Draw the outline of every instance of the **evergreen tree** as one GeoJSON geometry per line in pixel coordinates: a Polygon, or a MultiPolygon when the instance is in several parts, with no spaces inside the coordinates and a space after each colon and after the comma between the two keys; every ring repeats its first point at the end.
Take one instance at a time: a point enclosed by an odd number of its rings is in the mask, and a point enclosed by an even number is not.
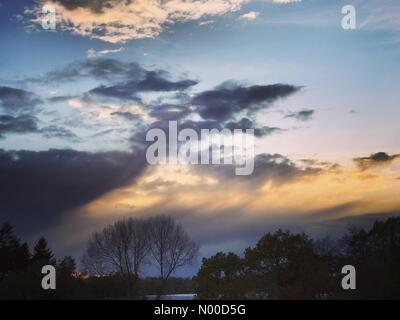
{"type": "Polygon", "coordinates": [[[71,276],[74,271],[75,273],[76,265],[75,261],[71,256],[67,256],[62,260],[60,261],[58,265],[58,269],[62,274],[67,276],[71,276]]]}
{"type": "Polygon", "coordinates": [[[27,244],[25,243],[21,245],[19,239],[14,233],[13,227],[9,223],[4,223],[0,229],[0,281],[9,275],[14,273],[18,273],[26,270],[29,262],[29,250],[27,244]]]}
{"type": "Polygon", "coordinates": [[[346,298],[377,299],[400,299],[400,217],[392,217],[384,221],[376,221],[371,229],[367,231],[363,229],[359,230],[351,230],[344,240],[346,253],[341,264],[343,265],[348,264],[353,265],[357,271],[357,290],[350,290],[346,292],[341,291],[342,296],[346,298]]]}
{"type": "Polygon", "coordinates": [[[34,252],[32,258],[32,262],[35,263],[39,263],[44,265],[47,264],[55,264],[54,255],[50,248],[48,248],[47,242],[45,238],[41,237],[38,241],[36,245],[34,247],[34,252]]]}

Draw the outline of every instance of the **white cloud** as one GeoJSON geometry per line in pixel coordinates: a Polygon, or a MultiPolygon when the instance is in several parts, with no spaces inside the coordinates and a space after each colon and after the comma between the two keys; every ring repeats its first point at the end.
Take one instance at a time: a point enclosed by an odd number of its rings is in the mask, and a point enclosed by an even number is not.
{"type": "Polygon", "coordinates": [[[179,21],[194,21],[206,17],[218,16],[239,10],[243,4],[251,0],[194,0],[190,1],[184,0],[146,0],[116,1],[108,5],[105,9],[95,11],[89,7],[87,0],[82,2],[84,5],[74,7],[62,5],[63,1],[49,0],[42,0],[38,6],[33,9],[34,17],[31,22],[41,25],[42,9],[43,5],[47,5],[54,6],[57,13],[57,29],[66,30],[79,35],[101,40],[112,43],[123,43],[130,40],[156,37],[162,32],[166,24],[172,24],[179,21]]]}
{"type": "Polygon", "coordinates": [[[203,21],[198,24],[201,26],[203,26],[212,24],[215,22],[212,20],[206,20],[208,21],[203,21]]]}
{"type": "Polygon", "coordinates": [[[120,52],[126,49],[122,47],[121,48],[115,49],[109,49],[105,50],[97,51],[93,49],[92,48],[87,51],[87,57],[88,59],[92,59],[102,57],[106,55],[120,52]]]}
{"type": "Polygon", "coordinates": [[[254,20],[258,17],[259,13],[260,12],[251,11],[247,13],[240,16],[239,17],[240,20],[254,20]]]}

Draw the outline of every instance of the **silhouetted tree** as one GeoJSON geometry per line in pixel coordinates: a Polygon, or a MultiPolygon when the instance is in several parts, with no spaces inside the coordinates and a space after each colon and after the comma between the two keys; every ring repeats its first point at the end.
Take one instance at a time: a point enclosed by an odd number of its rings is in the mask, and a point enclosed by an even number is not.
{"type": "Polygon", "coordinates": [[[313,241],[304,234],[292,234],[288,231],[284,232],[280,230],[273,234],[269,233],[260,239],[254,249],[248,248],[245,253],[245,258],[248,268],[249,280],[255,284],[255,291],[264,292],[266,298],[281,299],[314,299],[327,294],[325,284],[329,275],[329,270],[314,250],[313,241]]]}
{"type": "Polygon", "coordinates": [[[154,261],[159,269],[162,282],[158,294],[158,296],[162,295],[167,279],[179,268],[194,262],[198,255],[199,246],[192,240],[190,238],[181,225],[176,223],[170,216],[157,216],[149,220],[149,225],[147,233],[150,246],[150,252],[154,261]]]}
{"type": "Polygon", "coordinates": [[[31,259],[33,263],[43,265],[50,264],[54,265],[55,264],[54,255],[51,249],[49,248],[48,247],[46,239],[42,236],[38,241],[36,245],[34,247],[34,251],[31,259]]]}
{"type": "Polygon", "coordinates": [[[345,236],[338,241],[327,238],[313,241],[304,234],[295,234],[279,230],[274,233],[268,233],[259,240],[255,246],[246,250],[243,258],[233,253],[220,252],[209,258],[205,258],[194,280],[171,279],[171,275],[177,268],[193,262],[198,253],[198,247],[190,238],[183,228],[170,217],[159,216],[148,220],[134,220],[133,226],[124,219],[106,228],[100,233],[94,234],[90,240],[86,256],[91,265],[103,267],[105,263],[109,266],[112,274],[103,273],[103,276],[80,277],[75,271],[76,264],[72,257],[65,257],[56,264],[53,253],[48,247],[46,240],[42,238],[36,243],[31,260],[27,244],[21,244],[12,227],[5,222],[0,229],[0,299],[44,299],[95,298],[125,297],[133,292],[126,289],[128,271],[133,277],[147,257],[151,255],[152,261],[160,270],[160,277],[138,280],[134,297],[138,297],[142,294],[155,294],[159,297],[162,293],[191,292],[195,281],[197,297],[208,299],[252,299],[256,298],[289,299],[345,298],[356,299],[400,299],[400,218],[390,218],[385,221],[376,221],[370,230],[351,228],[345,236]],[[43,290],[40,284],[42,276],[40,271],[42,266],[50,263],[57,267],[57,291],[43,290]],[[343,290],[340,285],[343,275],[340,273],[342,266],[350,264],[356,267],[357,290],[343,290]]]}
{"type": "Polygon", "coordinates": [[[74,271],[75,273],[76,265],[75,260],[70,256],[65,256],[64,259],[59,262],[57,267],[59,272],[69,276],[73,274],[74,271]]]}
{"type": "Polygon", "coordinates": [[[327,298],[333,296],[331,267],[330,263],[331,255],[323,256],[318,254],[313,241],[304,234],[292,234],[288,231],[284,232],[279,229],[275,234],[268,233],[259,240],[255,247],[246,249],[244,260],[232,253],[227,254],[219,253],[208,259],[204,259],[196,278],[198,284],[197,293],[199,298],[228,299],[240,298],[259,299],[306,299],[327,298]]]}
{"type": "Polygon", "coordinates": [[[113,224],[106,227],[100,232],[95,232],[89,240],[87,249],[82,259],[85,270],[92,274],[103,275],[117,272],[127,277],[128,290],[133,290],[134,283],[138,278],[139,271],[149,250],[149,244],[146,237],[146,231],[147,225],[145,221],[131,218],[117,221],[113,224]]]}
{"type": "Polygon", "coordinates": [[[230,252],[226,254],[222,252],[218,252],[217,254],[209,258],[203,258],[202,265],[196,277],[197,287],[197,296],[201,299],[235,299],[244,298],[246,294],[246,282],[244,270],[244,261],[237,255],[230,252]]]}
{"type": "Polygon", "coordinates": [[[84,297],[83,286],[83,280],[79,279],[74,276],[76,265],[75,261],[71,256],[67,256],[57,263],[57,289],[55,293],[55,298],[60,299],[70,299],[84,297]]]}
{"type": "Polygon", "coordinates": [[[357,282],[357,290],[344,292],[341,293],[343,297],[368,299],[400,299],[400,217],[393,217],[383,221],[376,221],[370,231],[360,230],[352,228],[344,239],[345,245],[345,255],[342,261],[342,265],[347,264],[351,264],[356,268],[357,282]]]}
{"type": "Polygon", "coordinates": [[[0,281],[9,275],[26,271],[29,263],[29,250],[27,244],[25,243],[21,245],[20,241],[14,233],[12,226],[5,222],[0,229],[0,281]]]}

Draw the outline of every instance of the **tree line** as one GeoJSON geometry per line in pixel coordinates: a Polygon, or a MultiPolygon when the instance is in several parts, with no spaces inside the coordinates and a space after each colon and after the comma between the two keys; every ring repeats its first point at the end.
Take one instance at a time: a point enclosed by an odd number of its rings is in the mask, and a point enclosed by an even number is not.
{"type": "Polygon", "coordinates": [[[117,273],[126,277],[128,295],[134,293],[135,285],[138,281],[140,272],[144,264],[152,264],[159,269],[159,285],[157,296],[163,295],[168,280],[178,268],[192,264],[198,256],[199,247],[189,236],[180,223],[175,222],[172,217],[163,215],[145,219],[132,218],[120,220],[106,227],[100,232],[94,232],[89,240],[87,249],[82,259],[84,270],[89,274],[101,276],[117,273]]]}
{"type": "Polygon", "coordinates": [[[10,224],[4,223],[0,229],[0,299],[44,299],[58,297],[60,293],[67,291],[71,292],[70,287],[70,278],[75,269],[75,260],[68,255],[61,260],[57,260],[52,251],[48,246],[45,238],[41,237],[33,247],[33,251],[31,254],[27,242],[21,243],[19,238],[15,235],[13,228],[10,224]],[[42,290],[41,283],[42,276],[41,271],[43,265],[52,265],[56,267],[58,277],[57,278],[60,287],[60,291],[52,292],[42,290]]]}
{"type": "Polygon", "coordinates": [[[342,238],[335,240],[328,238],[313,240],[305,234],[294,234],[289,231],[279,231],[265,234],[254,247],[250,247],[245,250],[242,257],[232,252],[226,253],[220,252],[209,258],[204,258],[200,269],[196,277],[197,290],[197,297],[201,299],[400,299],[400,218],[394,217],[384,221],[376,221],[370,230],[350,228],[342,238]],[[353,265],[356,270],[356,290],[344,290],[341,285],[341,281],[344,276],[340,271],[344,265],[353,265]]]}
{"type": "Polygon", "coordinates": [[[136,219],[132,218],[120,220],[91,235],[82,258],[82,272],[76,272],[76,261],[70,256],[58,261],[42,236],[35,246],[31,254],[27,243],[21,243],[20,239],[16,236],[11,225],[4,223],[0,230],[0,298],[12,299],[89,298],[139,298],[151,293],[158,297],[174,288],[186,291],[190,288],[194,290],[192,282],[187,279],[179,279],[171,277],[178,268],[191,264],[195,261],[198,255],[199,246],[192,240],[180,224],[175,222],[172,217],[163,215],[145,219],[136,219]],[[41,268],[45,265],[52,265],[56,267],[57,281],[57,290],[43,290],[41,286],[41,268]],[[159,271],[159,277],[143,279],[143,266],[153,264],[159,271]]]}
{"type": "Polygon", "coordinates": [[[30,251],[27,243],[22,243],[9,224],[4,223],[0,229],[0,299],[78,299],[143,298],[148,294],[157,295],[176,293],[196,293],[198,299],[400,299],[400,218],[390,218],[385,221],[376,221],[370,230],[352,228],[340,239],[313,239],[302,233],[298,234],[281,230],[266,234],[252,247],[247,248],[242,255],[220,252],[208,258],[204,258],[196,276],[191,279],[174,278],[173,274],[179,268],[195,261],[199,248],[179,223],[167,216],[159,216],[146,219],[122,219],[91,235],[81,262],[81,272],[77,272],[75,260],[69,256],[57,260],[44,237],[40,238],[30,251]],[[43,290],[41,286],[41,267],[47,264],[55,265],[57,273],[57,290],[43,290]],[[356,270],[356,290],[343,290],[341,268],[345,265],[353,265],[356,270]],[[159,277],[144,277],[147,264],[155,266],[159,272],[159,277]]]}

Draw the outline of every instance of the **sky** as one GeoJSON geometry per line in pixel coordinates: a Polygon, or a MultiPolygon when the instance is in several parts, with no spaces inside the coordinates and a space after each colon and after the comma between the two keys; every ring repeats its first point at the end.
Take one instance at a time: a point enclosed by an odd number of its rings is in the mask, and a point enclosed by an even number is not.
{"type": "MultiPolygon", "coordinates": [[[[396,0],[296,0],[38,0],[0,1],[0,221],[10,221],[23,239],[34,240],[44,234],[58,255],[70,254],[79,258],[91,233],[118,219],[125,217],[145,217],[161,214],[172,215],[201,246],[201,256],[208,256],[222,250],[240,252],[267,232],[282,228],[308,232],[312,237],[340,236],[350,224],[363,225],[400,212],[400,128],[398,124],[400,117],[400,3],[396,0]],[[152,128],[166,128],[170,120],[178,121],[179,128],[255,128],[257,133],[254,174],[247,176],[236,176],[230,165],[151,165],[147,163],[145,133],[152,128]],[[350,31],[342,27],[342,7],[350,4],[356,9],[356,28],[350,31]],[[43,29],[43,7],[51,7],[56,11],[55,29],[43,29]]],[[[188,269],[181,274],[192,274],[188,269]]]]}

